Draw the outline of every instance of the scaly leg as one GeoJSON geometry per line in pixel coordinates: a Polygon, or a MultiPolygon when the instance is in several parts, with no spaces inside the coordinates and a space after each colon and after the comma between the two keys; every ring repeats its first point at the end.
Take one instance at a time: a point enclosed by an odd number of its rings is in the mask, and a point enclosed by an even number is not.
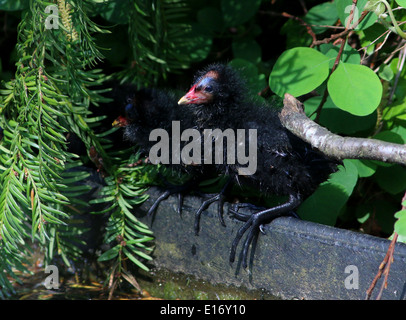
{"type": "MultiPolygon", "coordinates": [[[[178,196],[178,206],[177,211],[180,215],[181,214],[183,203],[183,197],[185,193],[189,193],[192,190],[197,187],[198,183],[197,179],[192,178],[192,179],[188,181],[182,185],[173,185],[169,186],[167,190],[160,195],[155,201],[148,211],[147,215],[150,216],[154,216],[158,207],[161,202],[167,199],[170,195],[177,194],[178,196]]],[[[166,183],[167,187],[170,184],[166,183]]]]}
{"type": "Polygon", "coordinates": [[[200,228],[200,220],[202,212],[208,208],[213,202],[219,201],[218,213],[218,217],[220,222],[224,227],[226,225],[225,224],[223,216],[223,208],[226,196],[225,194],[226,194],[229,189],[231,184],[232,178],[229,178],[226,182],[222,189],[219,193],[212,197],[204,201],[195,214],[195,222],[194,224],[195,234],[198,235],[200,228]]]}
{"type": "MultiPolygon", "coordinates": [[[[232,244],[230,255],[230,262],[234,262],[235,258],[236,250],[239,242],[244,234],[248,231],[248,233],[243,245],[242,252],[242,259],[243,267],[246,268],[247,264],[248,249],[253,240],[260,230],[261,225],[271,222],[274,219],[281,216],[291,215],[293,210],[299,206],[302,201],[300,196],[290,195],[287,202],[277,206],[257,212],[249,216],[249,217],[245,224],[239,229],[234,240],[232,244]]],[[[241,215],[241,217],[248,217],[248,216],[241,215]]]]}

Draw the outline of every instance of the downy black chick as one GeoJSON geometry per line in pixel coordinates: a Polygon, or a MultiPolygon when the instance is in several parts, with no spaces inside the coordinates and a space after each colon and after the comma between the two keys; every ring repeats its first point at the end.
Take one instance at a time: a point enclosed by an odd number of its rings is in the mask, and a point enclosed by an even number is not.
{"type": "Polygon", "coordinates": [[[230,262],[234,261],[238,243],[246,232],[248,233],[244,242],[241,255],[243,267],[247,267],[248,250],[251,244],[253,252],[260,228],[279,216],[292,215],[293,211],[324,181],[336,170],[337,162],[326,157],[322,154],[284,128],[279,119],[278,112],[274,107],[250,98],[246,88],[239,74],[229,66],[221,64],[213,64],[198,72],[193,85],[186,95],[179,100],[179,105],[187,105],[194,110],[197,126],[202,133],[206,129],[232,129],[235,133],[239,129],[245,129],[245,152],[249,143],[255,142],[248,139],[247,134],[251,128],[257,134],[256,139],[256,171],[251,174],[241,174],[240,169],[247,165],[240,163],[237,156],[235,163],[227,163],[227,152],[235,153],[239,142],[232,148],[223,148],[223,164],[217,164],[217,170],[232,177],[235,182],[243,186],[252,186],[264,193],[289,197],[286,202],[274,207],[259,209],[251,215],[245,215],[238,213],[238,204],[232,211],[237,219],[245,221],[244,225],[239,229],[232,244],[230,255],[230,262]]]}
{"type": "MultiPolygon", "coordinates": [[[[197,188],[198,183],[217,174],[213,167],[190,164],[186,164],[181,161],[178,163],[173,163],[173,153],[180,153],[179,149],[172,148],[172,131],[177,130],[181,133],[186,129],[193,128],[195,122],[193,114],[185,112],[183,108],[177,104],[177,100],[173,93],[161,90],[144,88],[140,90],[135,90],[129,95],[125,109],[125,117],[120,117],[116,120],[116,124],[125,127],[124,132],[124,138],[137,145],[140,149],[141,153],[148,156],[152,147],[158,143],[150,137],[152,131],[156,129],[161,129],[167,132],[169,139],[168,146],[171,146],[167,155],[169,162],[164,164],[179,174],[188,175],[188,179],[184,184],[178,185],[171,185],[167,184],[165,192],[161,194],[148,211],[148,215],[153,215],[161,202],[173,194],[177,194],[179,198],[178,211],[180,214],[182,209],[183,195],[197,188]],[[174,122],[178,122],[179,126],[175,129],[174,122]]],[[[181,149],[188,142],[184,141],[178,141],[181,149]]],[[[206,208],[202,207],[201,212],[206,208]]],[[[166,151],[160,150],[161,153],[166,151]]]]}

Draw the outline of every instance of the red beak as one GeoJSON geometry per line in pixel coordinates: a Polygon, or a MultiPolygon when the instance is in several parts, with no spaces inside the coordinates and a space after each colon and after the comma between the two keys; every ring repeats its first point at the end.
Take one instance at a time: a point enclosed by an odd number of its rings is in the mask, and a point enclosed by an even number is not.
{"type": "Polygon", "coordinates": [[[116,119],[115,119],[112,125],[112,126],[117,127],[124,127],[128,125],[129,123],[127,119],[128,118],[122,117],[124,116],[120,116],[116,119]]]}
{"type": "Polygon", "coordinates": [[[178,102],[179,105],[188,104],[194,103],[195,101],[199,99],[199,98],[196,94],[195,87],[196,89],[196,85],[194,85],[187,93],[187,94],[182,97],[178,102]]]}

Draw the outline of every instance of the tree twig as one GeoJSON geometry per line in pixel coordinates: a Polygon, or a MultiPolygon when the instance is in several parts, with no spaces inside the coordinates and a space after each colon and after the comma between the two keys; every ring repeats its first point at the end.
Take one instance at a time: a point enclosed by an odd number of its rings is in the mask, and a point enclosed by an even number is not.
{"type": "MultiPolygon", "coordinates": [[[[395,246],[396,242],[397,242],[398,236],[397,232],[394,232],[393,238],[390,244],[387,252],[381,264],[380,264],[378,272],[367,291],[366,292],[366,300],[369,300],[375,287],[377,282],[384,273],[385,277],[377,297],[377,300],[380,300],[384,289],[387,287],[387,282],[389,274],[390,268],[394,258],[393,258],[395,246]]],[[[406,200],[406,192],[402,199],[402,210],[405,210],[406,208],[403,204],[406,200]]]]}
{"type": "Polygon", "coordinates": [[[377,282],[384,273],[385,277],[377,297],[377,300],[380,300],[383,292],[383,289],[387,287],[387,282],[389,274],[391,264],[393,261],[393,257],[395,246],[398,236],[399,235],[395,232],[392,240],[390,244],[387,252],[382,262],[379,267],[378,273],[377,274],[373,280],[370,286],[366,292],[366,300],[369,300],[372,294],[372,292],[375,287],[377,282]]]}
{"type": "Polygon", "coordinates": [[[307,23],[302,19],[298,17],[292,15],[285,12],[282,12],[282,14],[280,14],[284,17],[288,17],[287,18],[295,20],[299,22],[305,27],[308,33],[312,38],[312,42],[314,43],[317,42],[317,38],[315,33],[313,31],[310,25],[307,23]]]}
{"type": "Polygon", "coordinates": [[[373,139],[348,137],[342,137],[332,133],[323,127],[319,125],[307,117],[303,110],[303,105],[295,98],[289,94],[285,94],[284,103],[284,107],[280,114],[281,121],[286,128],[294,134],[298,136],[328,156],[339,160],[346,159],[360,159],[377,160],[385,162],[401,164],[406,165],[406,145],[397,144],[373,139]]]}

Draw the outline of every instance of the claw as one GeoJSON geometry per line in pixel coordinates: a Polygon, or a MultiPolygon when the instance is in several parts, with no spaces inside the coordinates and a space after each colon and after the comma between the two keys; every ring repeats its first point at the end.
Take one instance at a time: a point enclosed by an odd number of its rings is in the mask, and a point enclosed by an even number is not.
{"type": "Polygon", "coordinates": [[[151,222],[152,224],[157,209],[160,203],[165,200],[171,195],[176,194],[178,195],[178,205],[177,212],[181,215],[183,204],[183,198],[184,194],[191,191],[196,185],[196,181],[195,179],[191,179],[191,180],[182,185],[172,185],[168,182],[164,180],[164,184],[169,188],[159,196],[155,201],[148,211],[147,216],[152,216],[152,218],[151,222]]]}
{"type": "Polygon", "coordinates": [[[180,216],[182,215],[182,211],[184,196],[182,193],[178,193],[178,205],[177,212],[180,216]]]}
{"type": "Polygon", "coordinates": [[[239,212],[240,207],[241,208],[248,207],[248,204],[242,203],[233,203],[229,208],[229,214],[234,218],[241,221],[248,221],[249,217],[250,219],[251,214],[244,214],[239,212]]]}
{"type": "Polygon", "coordinates": [[[195,214],[195,221],[194,225],[195,233],[197,236],[200,230],[200,220],[202,212],[208,208],[212,203],[218,201],[218,217],[220,222],[224,227],[226,226],[223,215],[223,208],[226,196],[225,195],[230,186],[232,179],[230,178],[225,184],[220,192],[214,196],[204,201],[195,214]]]}
{"type": "Polygon", "coordinates": [[[196,212],[195,215],[195,222],[194,224],[195,234],[198,235],[200,228],[200,220],[202,212],[208,208],[213,202],[219,201],[218,218],[219,216],[220,223],[225,227],[225,223],[223,217],[223,208],[224,200],[225,196],[221,193],[220,193],[204,201],[196,212]]]}
{"type": "Polygon", "coordinates": [[[168,190],[167,190],[158,197],[148,211],[147,214],[148,217],[152,217],[151,220],[151,225],[152,225],[155,215],[157,209],[159,205],[162,201],[167,199],[170,195],[172,193],[168,190]]]}
{"type": "MultiPolygon", "coordinates": [[[[263,232],[263,226],[278,217],[286,215],[292,215],[292,210],[296,208],[301,202],[301,198],[299,196],[295,196],[291,195],[286,203],[267,209],[258,212],[251,215],[242,227],[238,230],[235,238],[232,243],[229,260],[232,264],[235,260],[236,250],[238,245],[244,234],[248,231],[248,233],[242,247],[242,252],[241,256],[243,269],[247,267],[248,251],[251,244],[251,251],[254,252],[256,244],[256,239],[260,231],[263,232]]],[[[241,216],[245,217],[244,215],[240,214],[241,216]]]]}

